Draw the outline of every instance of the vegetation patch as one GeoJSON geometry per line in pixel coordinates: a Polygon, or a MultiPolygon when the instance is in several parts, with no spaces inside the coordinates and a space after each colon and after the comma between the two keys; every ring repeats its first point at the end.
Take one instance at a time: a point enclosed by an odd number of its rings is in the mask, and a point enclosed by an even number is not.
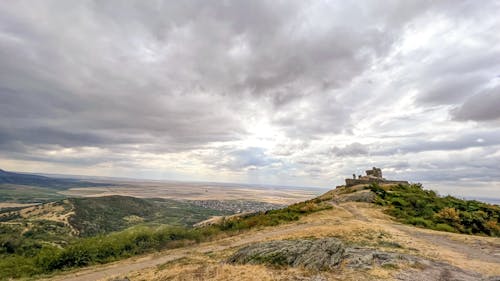
{"type": "Polygon", "coordinates": [[[220,224],[216,226],[218,228],[223,231],[234,231],[243,230],[255,227],[272,226],[278,225],[284,223],[298,220],[302,216],[311,213],[332,208],[331,204],[319,200],[313,199],[291,205],[285,208],[275,210],[271,210],[264,212],[260,212],[225,220],[220,224]]]}
{"type": "Polygon", "coordinates": [[[140,222],[159,224],[165,224],[177,226],[191,226],[196,223],[214,216],[229,214],[227,212],[210,209],[196,205],[191,203],[165,199],[146,199],[124,196],[103,196],[105,197],[85,198],[72,198],[68,199],[74,207],[75,214],[70,217],[69,222],[73,227],[79,231],[80,236],[87,237],[122,230],[130,226],[134,223],[142,223],[140,222]]]}
{"type": "Polygon", "coordinates": [[[500,237],[500,206],[488,204],[473,200],[464,200],[449,196],[442,197],[433,191],[423,189],[421,184],[385,186],[380,186],[377,184],[372,184],[369,188],[377,194],[376,203],[387,207],[386,212],[405,223],[427,228],[443,231],[471,234],[476,234],[500,237]]]}

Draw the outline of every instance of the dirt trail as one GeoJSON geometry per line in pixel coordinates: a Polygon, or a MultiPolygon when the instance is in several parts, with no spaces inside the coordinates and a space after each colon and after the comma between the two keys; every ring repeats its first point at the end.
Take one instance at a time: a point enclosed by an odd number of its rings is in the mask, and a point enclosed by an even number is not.
{"type": "Polygon", "coordinates": [[[254,242],[273,239],[281,239],[300,236],[304,237],[340,235],[343,231],[349,237],[361,229],[366,232],[384,231],[390,234],[394,242],[398,242],[406,249],[410,250],[419,255],[448,262],[456,266],[490,275],[500,275],[500,239],[440,232],[403,225],[392,220],[382,213],[380,209],[368,203],[356,203],[350,202],[344,203],[332,202],[333,210],[321,212],[307,216],[297,222],[291,224],[251,231],[219,240],[177,249],[169,250],[157,253],[81,270],[61,276],[57,276],[50,280],[94,281],[117,276],[124,276],[133,272],[145,270],[168,262],[195,254],[201,254],[222,251],[254,242]]]}
{"type": "Polygon", "coordinates": [[[455,252],[461,253],[467,256],[468,258],[493,263],[498,263],[500,267],[500,245],[490,244],[486,244],[478,239],[473,245],[452,239],[445,233],[433,233],[420,229],[405,225],[401,225],[395,224],[393,227],[406,233],[415,238],[425,240],[427,243],[436,245],[436,247],[447,248],[455,252]]]}
{"type": "Polygon", "coordinates": [[[371,219],[370,219],[361,212],[359,210],[355,205],[351,205],[347,204],[343,205],[335,204],[337,205],[334,205],[347,211],[352,215],[354,219],[366,222],[371,222],[371,219]]]}
{"type": "MultiPolygon", "coordinates": [[[[500,243],[499,239],[496,239],[496,243],[489,243],[482,240],[477,236],[454,234],[415,227],[391,221],[384,221],[383,223],[386,227],[401,231],[413,239],[419,239],[425,241],[426,244],[433,245],[438,249],[445,249],[465,255],[467,258],[492,263],[498,263],[500,267],[500,243]],[[454,235],[460,237],[467,237],[467,243],[463,240],[456,240],[450,235],[454,235]]],[[[370,217],[365,214],[366,210],[355,204],[346,204],[342,205],[337,205],[337,207],[342,208],[352,214],[354,219],[366,222],[380,223],[380,220],[373,221],[370,217]]]]}
{"type": "Polygon", "coordinates": [[[290,225],[276,229],[267,229],[249,234],[245,234],[216,241],[187,247],[180,249],[169,250],[137,258],[134,258],[109,264],[81,270],[63,276],[55,277],[49,280],[55,280],[60,281],[64,280],[79,281],[94,281],[119,275],[123,275],[133,271],[156,266],[161,264],[188,256],[195,252],[200,253],[207,253],[221,251],[251,243],[265,240],[285,235],[306,229],[307,228],[316,226],[319,224],[309,223],[308,224],[290,225]]]}

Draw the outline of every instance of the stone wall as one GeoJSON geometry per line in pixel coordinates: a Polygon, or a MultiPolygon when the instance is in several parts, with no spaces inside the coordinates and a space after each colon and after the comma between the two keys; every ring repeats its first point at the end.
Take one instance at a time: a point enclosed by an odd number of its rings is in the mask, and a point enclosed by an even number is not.
{"type": "Polygon", "coordinates": [[[371,176],[379,178],[383,178],[381,169],[379,168],[374,167],[370,170],[367,170],[365,171],[367,176],[371,176]]]}
{"type": "Polygon", "coordinates": [[[360,184],[383,183],[384,184],[409,184],[408,181],[404,181],[388,180],[374,178],[370,178],[368,179],[346,179],[346,187],[348,187],[360,184]]]}

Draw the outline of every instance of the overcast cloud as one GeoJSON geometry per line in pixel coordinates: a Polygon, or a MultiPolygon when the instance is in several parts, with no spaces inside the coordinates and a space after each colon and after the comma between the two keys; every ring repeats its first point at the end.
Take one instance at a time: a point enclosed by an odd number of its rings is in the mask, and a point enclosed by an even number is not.
{"type": "Polygon", "coordinates": [[[23,171],[167,179],[224,181],[331,187],[342,183],[343,178],[375,165],[384,168],[387,177],[429,182],[435,188],[460,195],[500,196],[500,34],[500,3],[496,1],[419,1],[13,1],[0,2],[0,168],[23,171]]]}

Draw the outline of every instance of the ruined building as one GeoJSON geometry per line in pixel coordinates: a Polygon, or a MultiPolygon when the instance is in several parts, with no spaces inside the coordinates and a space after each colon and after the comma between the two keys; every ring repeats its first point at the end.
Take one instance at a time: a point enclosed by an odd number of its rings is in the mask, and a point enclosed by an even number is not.
{"type": "Polygon", "coordinates": [[[346,183],[346,187],[348,187],[360,184],[380,183],[399,184],[408,184],[408,182],[406,181],[392,180],[386,180],[382,175],[382,170],[379,168],[374,167],[370,170],[366,170],[366,176],[361,176],[360,174],[357,178],[355,174],[353,174],[353,178],[349,179],[345,179],[346,183]]]}

